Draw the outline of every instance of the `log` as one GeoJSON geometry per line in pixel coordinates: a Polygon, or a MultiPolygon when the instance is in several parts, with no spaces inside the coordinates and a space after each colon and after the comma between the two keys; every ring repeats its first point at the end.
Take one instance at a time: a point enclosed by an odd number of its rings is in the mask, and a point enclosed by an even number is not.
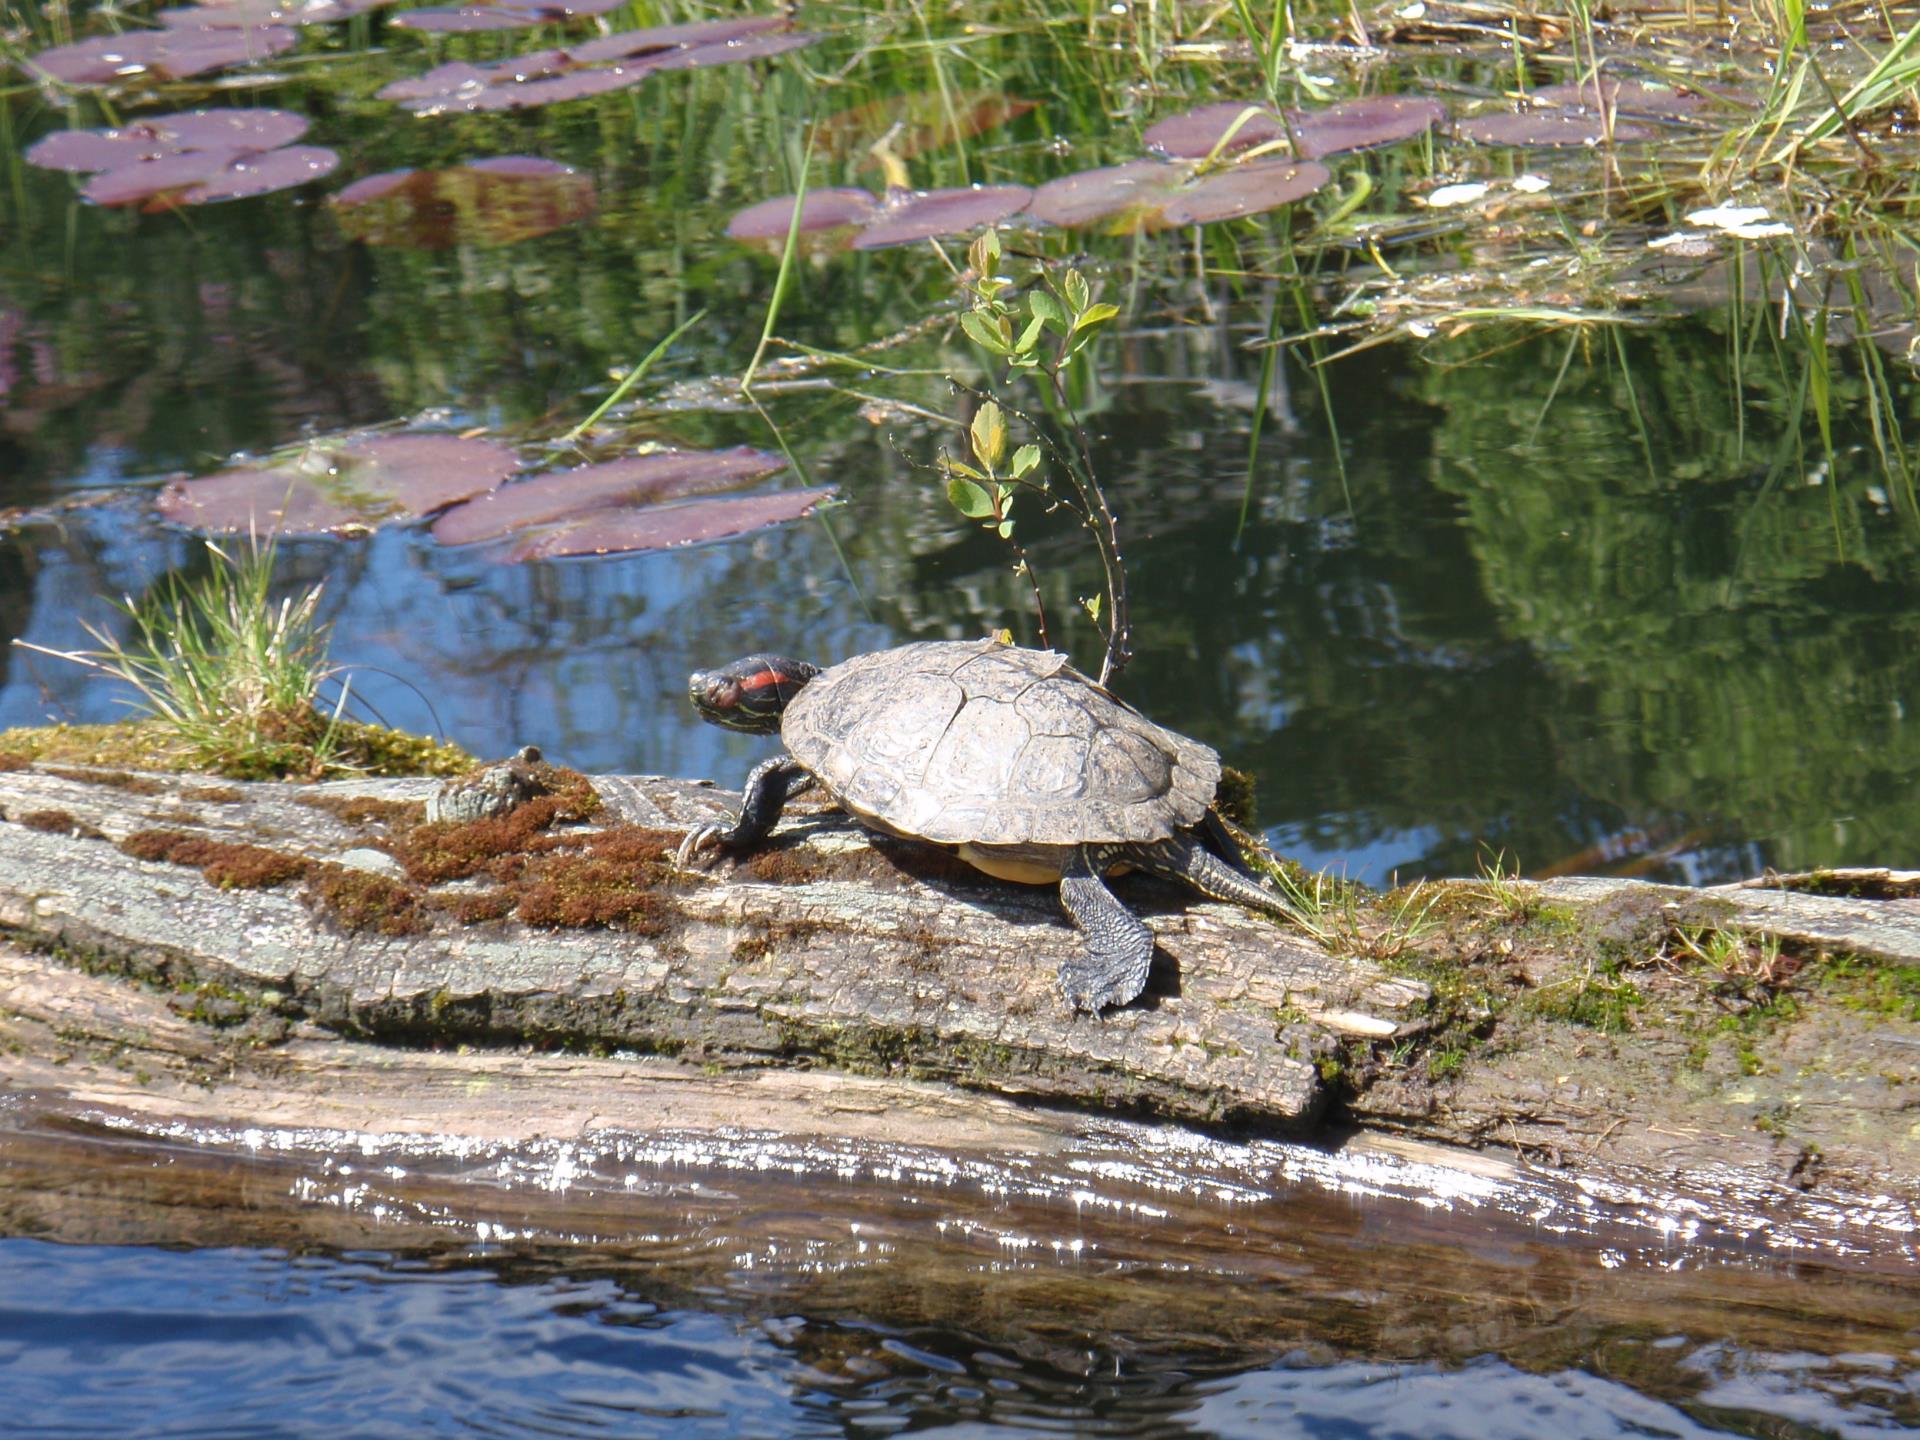
{"type": "Polygon", "coordinates": [[[738,803],[709,784],[658,777],[593,777],[593,815],[502,838],[501,822],[423,826],[431,780],[229,785],[188,777],[25,765],[0,775],[0,930],[11,943],[0,971],[14,1025],[0,1080],[147,1114],[226,1111],[312,1123],[418,1101],[423,1123],[512,1138],[534,1114],[541,1130],[648,1107],[712,1129],[739,1122],[976,1148],[1037,1147],[1085,1114],[1115,1114],[1249,1135],[1311,1135],[1330,1123],[1389,1140],[1470,1147],[1604,1181],[1844,1215],[1864,1233],[1910,1234],[1920,1196],[1920,1013],[1902,1009],[1920,968],[1920,904],[1894,884],[1833,896],[1777,886],[1695,890],[1610,880],[1453,881],[1325,920],[1336,945],[1139,876],[1116,884],[1154,928],[1160,952],[1143,1001],[1096,1018],[1069,1012],[1054,989],[1054,969],[1078,942],[1050,892],[991,881],[929,847],[877,836],[827,808],[789,814],[764,853],[698,874],[670,873],[658,857],[686,829],[738,803]],[[1781,974],[1693,973],[1668,953],[1679,934],[1782,937],[1781,974]],[[493,846],[476,874],[446,880],[426,871],[480,837],[493,846]],[[127,1064],[166,1083],[127,1085],[127,1064]],[[177,1023],[151,1024],[156,993],[177,1023]],[[477,1046],[478,1061],[430,1059],[477,1046]]]}

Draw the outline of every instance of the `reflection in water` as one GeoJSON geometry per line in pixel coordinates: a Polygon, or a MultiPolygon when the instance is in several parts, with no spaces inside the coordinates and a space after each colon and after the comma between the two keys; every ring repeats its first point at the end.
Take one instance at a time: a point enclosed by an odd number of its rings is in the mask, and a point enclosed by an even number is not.
{"type": "Polygon", "coordinates": [[[1043,1352],[997,1337],[770,1310],[736,1285],[710,1291],[692,1305],[651,1299],[645,1274],[574,1263],[564,1275],[526,1256],[449,1262],[391,1255],[323,1256],[245,1249],[178,1253],[147,1247],[105,1248],[0,1240],[0,1366],[9,1398],[0,1433],[25,1436],[261,1436],[324,1433],[343,1436],[602,1435],[674,1436],[951,1435],[1271,1436],[1292,1434],[1480,1440],[1732,1434],[1890,1436],[1919,1403],[1920,1375],[1895,1355],[1818,1356],[1745,1352],[1675,1334],[1616,1340],[1603,1357],[1612,1378],[1579,1367],[1532,1373],[1488,1356],[1456,1365],[1343,1359],[1311,1343],[1248,1370],[1212,1354],[1123,1354],[1124,1336],[1090,1335],[1084,1352],[1043,1352]]]}
{"type": "Polygon", "coordinates": [[[418,1136],[137,1124],[105,1114],[77,1122],[16,1095],[0,1111],[0,1269],[0,1434],[295,1435],[311,1413],[340,1435],[1047,1433],[1145,1435],[1564,1436],[1643,1434],[1887,1435],[1920,1430],[1920,1290],[1897,1212],[1819,1215],[1803,1234],[1734,1205],[1745,1231],[1687,1221],[1688,1206],[1484,1164],[1476,1175],[1386,1155],[1329,1153],[1275,1142],[1236,1144],[1124,1124],[1024,1160],[769,1136],[611,1133],[518,1148],[418,1136]]]}

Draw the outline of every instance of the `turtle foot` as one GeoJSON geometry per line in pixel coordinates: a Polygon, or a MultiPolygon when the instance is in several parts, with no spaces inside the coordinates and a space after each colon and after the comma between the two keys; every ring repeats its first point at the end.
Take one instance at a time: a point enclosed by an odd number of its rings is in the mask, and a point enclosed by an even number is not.
{"type": "Polygon", "coordinates": [[[673,857],[673,868],[680,870],[696,868],[693,862],[703,850],[718,848],[730,833],[730,827],[715,823],[709,823],[690,830],[675,851],[673,857]]]}

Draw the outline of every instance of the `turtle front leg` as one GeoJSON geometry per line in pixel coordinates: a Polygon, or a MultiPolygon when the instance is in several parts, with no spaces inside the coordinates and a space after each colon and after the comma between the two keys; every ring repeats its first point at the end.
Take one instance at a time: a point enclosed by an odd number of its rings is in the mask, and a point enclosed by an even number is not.
{"type": "Polygon", "coordinates": [[[1081,845],[1077,847],[1060,880],[1060,900],[1086,941],[1082,954],[1062,962],[1058,973],[1061,990],[1073,1009],[1092,1012],[1133,1001],[1145,987],[1155,942],[1153,931],[1116,898],[1102,879],[1105,869],[1115,861],[1119,847],[1081,845]]]}
{"type": "Polygon", "coordinates": [[[675,866],[685,869],[694,855],[704,848],[716,846],[737,850],[751,848],[765,839],[777,822],[787,800],[814,787],[816,778],[790,757],[782,754],[762,762],[751,771],[744,786],[741,814],[731,827],[711,822],[689,831],[676,851],[675,866]]]}

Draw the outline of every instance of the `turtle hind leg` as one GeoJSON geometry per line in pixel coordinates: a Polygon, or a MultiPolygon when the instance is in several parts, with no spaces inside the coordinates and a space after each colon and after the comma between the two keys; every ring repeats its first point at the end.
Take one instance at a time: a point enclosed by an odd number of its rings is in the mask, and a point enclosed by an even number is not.
{"type": "Polygon", "coordinates": [[[1160,841],[1117,847],[1119,857],[1148,872],[1185,883],[1208,897],[1296,922],[1311,932],[1315,928],[1279,896],[1222,859],[1188,833],[1179,833],[1160,841]]]}
{"type": "Polygon", "coordinates": [[[1154,948],[1154,932],[1118,900],[1103,882],[1103,873],[1127,847],[1082,846],[1076,848],[1060,879],[1060,896],[1064,907],[1086,941],[1083,952],[1061,963],[1058,976],[1061,989],[1072,1009],[1093,1012],[1133,1001],[1145,987],[1154,948]]]}

